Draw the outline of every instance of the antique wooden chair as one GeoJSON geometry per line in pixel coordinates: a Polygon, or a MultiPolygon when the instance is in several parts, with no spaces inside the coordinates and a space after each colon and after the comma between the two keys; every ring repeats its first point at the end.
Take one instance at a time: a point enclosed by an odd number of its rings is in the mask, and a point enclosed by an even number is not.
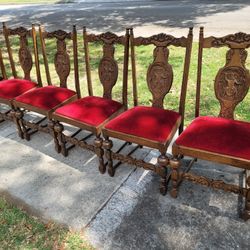
{"type": "Polygon", "coordinates": [[[59,107],[65,104],[73,101],[80,97],[77,50],[77,35],[76,28],[74,25],[72,32],[67,32],[60,30],[49,32],[44,31],[40,25],[39,27],[39,33],[47,81],[47,86],[43,86],[41,82],[39,83],[39,87],[15,98],[14,103],[16,110],[15,116],[18,122],[18,130],[21,137],[30,140],[30,135],[39,130],[45,132],[50,133],[50,132],[54,133],[53,126],[53,122],[51,118],[52,113],[59,107]],[[47,39],[51,41],[56,41],[56,52],[54,56],[54,64],[56,72],[59,78],[59,86],[52,85],[51,75],[50,73],[45,40],[47,39]],[[71,70],[70,59],[66,44],[66,40],[72,44],[74,65],[75,91],[68,88],[67,80],[71,70]],[[44,116],[43,118],[36,122],[31,122],[24,119],[24,111],[32,111],[44,116]],[[41,123],[47,119],[49,121],[45,124],[41,123]]]}
{"type": "Polygon", "coordinates": [[[89,96],[83,98],[57,109],[53,115],[53,118],[56,122],[54,129],[58,137],[55,137],[56,148],[59,148],[64,156],[68,156],[68,150],[77,145],[83,148],[96,152],[100,159],[100,165],[99,169],[101,173],[105,173],[105,166],[103,162],[103,154],[101,133],[101,129],[108,121],[127,109],[127,86],[128,68],[129,46],[129,31],[127,28],[125,36],[118,36],[109,32],[96,35],[87,33],[84,27],[83,32],[85,57],[88,91],[89,96]],[[103,55],[99,63],[98,71],[100,81],[103,86],[103,97],[98,97],[93,95],[90,64],[89,47],[89,43],[101,44],[103,48],[103,55]],[[117,81],[118,73],[118,64],[114,57],[115,53],[115,45],[120,45],[124,46],[123,65],[123,75],[121,93],[122,91],[122,102],[119,102],[112,99],[112,90],[117,81]],[[92,135],[91,134],[80,140],[74,137],[82,130],[90,131],[96,137],[94,145],[86,143],[86,139],[92,135]],[[70,137],[63,133],[64,127],[60,122],[64,122],[80,129],[70,137]],[[66,143],[70,143],[72,145],[66,148],[66,143]]]}
{"type": "Polygon", "coordinates": [[[135,39],[131,28],[131,48],[132,70],[134,97],[134,108],[130,109],[108,123],[103,130],[103,135],[105,139],[103,146],[105,149],[105,154],[108,161],[108,172],[110,176],[114,176],[116,167],[121,163],[128,163],[140,167],[151,170],[159,174],[161,178],[160,192],[166,195],[167,187],[167,183],[169,176],[167,173],[167,167],[169,163],[169,159],[166,153],[169,144],[177,130],[182,131],[184,118],[184,107],[188,78],[192,41],[192,28],[190,28],[188,37],[176,38],[170,35],[162,34],[155,35],[148,38],[139,37],[135,39]],[[134,47],[141,45],[154,45],[153,57],[153,61],[149,66],[147,73],[147,81],[148,87],[152,95],[152,107],[144,106],[137,106],[137,81],[136,74],[135,51],[134,47]],[[171,88],[173,80],[173,70],[168,61],[169,49],[171,45],[178,47],[184,47],[186,52],[185,57],[180,99],[178,112],[170,110],[164,109],[164,98],[171,88]],[[160,154],[157,165],[150,163],[131,157],[133,150],[126,155],[112,151],[113,144],[109,137],[117,138],[126,142],[138,144],[135,148],[145,146],[159,150],[160,154]],[[113,160],[119,160],[115,166],[113,160]]]}
{"type": "Polygon", "coordinates": [[[247,55],[246,49],[250,47],[250,35],[243,33],[239,33],[217,38],[212,36],[204,38],[203,31],[201,27],[200,32],[198,62],[198,66],[195,119],[193,121],[173,144],[173,158],[170,162],[172,169],[172,186],[171,195],[176,198],[179,185],[183,179],[198,183],[206,186],[233,192],[246,198],[245,210],[241,216],[246,220],[250,218],[250,177],[246,174],[250,167],[250,123],[241,121],[234,120],[234,111],[236,107],[244,98],[248,92],[250,81],[250,77],[249,72],[245,66],[247,55]],[[217,73],[214,84],[215,94],[220,104],[220,110],[219,117],[203,116],[199,116],[200,104],[200,95],[202,68],[203,49],[212,48],[217,48],[225,46],[229,48],[226,55],[226,63],[217,73]],[[188,172],[196,158],[226,164],[244,169],[246,176],[246,184],[245,188],[235,185],[226,184],[221,180],[215,180],[193,174],[188,172]],[[186,171],[181,172],[179,169],[181,164],[180,159],[184,156],[190,156],[194,158],[190,163],[186,171]]]}
{"type": "Polygon", "coordinates": [[[3,24],[3,33],[7,49],[13,78],[8,79],[5,66],[3,60],[2,50],[0,50],[0,64],[2,76],[3,79],[0,83],[0,103],[8,105],[10,109],[4,112],[0,112],[0,122],[6,120],[13,120],[15,112],[13,105],[13,99],[18,96],[34,88],[41,83],[41,79],[39,67],[39,63],[37,53],[37,45],[36,34],[35,29],[33,24],[31,29],[29,30],[23,27],[13,28],[15,29],[8,28],[4,22],[3,24]],[[12,52],[12,44],[10,40],[9,36],[14,37],[19,37],[19,50],[18,52],[19,62],[24,74],[23,76],[18,76],[15,63],[12,52]],[[34,60],[36,71],[36,82],[31,81],[31,71],[33,66],[32,51],[34,55],[34,60]],[[29,46],[29,42],[28,38],[32,38],[32,46],[29,46]]]}

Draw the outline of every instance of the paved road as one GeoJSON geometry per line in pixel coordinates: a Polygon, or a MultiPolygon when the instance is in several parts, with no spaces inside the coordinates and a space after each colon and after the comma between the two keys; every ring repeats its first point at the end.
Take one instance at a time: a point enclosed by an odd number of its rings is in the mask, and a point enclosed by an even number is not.
{"type": "Polygon", "coordinates": [[[28,26],[32,23],[43,23],[50,31],[57,28],[70,29],[71,24],[76,24],[80,26],[86,25],[91,31],[104,31],[111,30],[115,32],[123,32],[124,28],[128,26],[134,26],[136,35],[147,34],[147,35],[160,32],[172,32],[176,34],[186,34],[186,28],[190,26],[197,28],[202,25],[206,28],[205,30],[206,34],[222,35],[239,31],[250,32],[250,2],[246,0],[232,1],[234,0],[224,1],[218,1],[208,0],[200,1],[196,0],[192,1],[147,1],[138,1],[130,2],[130,1],[103,3],[99,2],[89,3],[52,4],[50,5],[10,5],[0,6],[0,21],[7,21],[12,25],[23,25],[28,26]]]}

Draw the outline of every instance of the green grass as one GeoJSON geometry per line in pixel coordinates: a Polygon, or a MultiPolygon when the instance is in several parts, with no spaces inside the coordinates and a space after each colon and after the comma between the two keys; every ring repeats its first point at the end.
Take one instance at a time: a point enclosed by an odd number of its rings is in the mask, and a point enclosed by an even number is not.
{"type": "Polygon", "coordinates": [[[59,249],[64,250],[89,250],[94,249],[89,245],[84,241],[82,233],[75,233],[68,230],[55,224],[50,222],[45,224],[39,221],[37,218],[27,215],[27,213],[20,209],[7,203],[4,199],[0,197],[0,250],[13,250],[17,249],[28,250],[32,250],[36,249],[41,250],[59,249]]]}

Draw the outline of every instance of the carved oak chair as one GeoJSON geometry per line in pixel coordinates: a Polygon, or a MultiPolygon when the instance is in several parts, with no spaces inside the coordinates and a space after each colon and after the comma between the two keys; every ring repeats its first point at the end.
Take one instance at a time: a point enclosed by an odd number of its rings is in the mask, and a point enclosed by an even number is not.
{"type": "Polygon", "coordinates": [[[23,27],[13,28],[15,29],[9,28],[8,29],[5,23],[3,23],[3,33],[7,50],[13,78],[8,79],[5,66],[3,60],[2,52],[0,49],[0,64],[2,76],[3,79],[0,83],[0,103],[8,105],[10,109],[4,112],[0,112],[0,122],[7,120],[13,120],[15,113],[13,103],[13,99],[18,96],[36,87],[38,82],[40,85],[41,81],[37,51],[37,45],[36,34],[35,29],[33,24],[31,29],[29,30],[23,27]],[[18,57],[20,65],[23,71],[23,76],[18,76],[14,59],[12,51],[12,44],[9,37],[19,37],[19,44],[18,57]],[[32,53],[34,56],[34,62],[36,70],[37,83],[31,80],[31,72],[33,65],[32,53]],[[28,38],[32,38],[32,47],[29,42],[28,38]]]}
{"type": "Polygon", "coordinates": [[[247,176],[247,172],[250,168],[250,123],[241,121],[234,120],[234,111],[236,107],[244,98],[248,92],[250,81],[250,75],[248,70],[245,66],[247,55],[246,49],[250,47],[250,34],[238,33],[218,38],[213,36],[204,38],[202,27],[200,31],[198,63],[195,118],[192,122],[173,144],[173,158],[170,162],[172,169],[172,186],[171,195],[176,198],[179,185],[184,179],[210,187],[236,193],[246,198],[245,209],[242,216],[245,220],[250,219],[250,176],[247,176]],[[221,47],[228,47],[225,66],[220,69],[217,74],[214,83],[215,94],[220,104],[220,112],[218,117],[206,116],[200,116],[200,96],[202,69],[203,50],[210,48],[218,48],[221,47]],[[220,180],[215,180],[189,173],[190,169],[197,158],[200,159],[221,163],[244,169],[246,180],[246,186],[243,188],[239,186],[227,184],[220,180]],[[182,156],[189,156],[195,159],[190,162],[187,169],[183,172],[179,171],[182,156]]]}
{"type": "Polygon", "coordinates": [[[67,32],[60,30],[49,32],[44,31],[40,25],[39,28],[39,33],[47,81],[47,84],[39,83],[39,88],[35,89],[17,97],[14,101],[14,105],[16,109],[15,115],[18,125],[19,134],[27,140],[30,140],[30,135],[39,130],[48,133],[54,133],[53,126],[53,122],[51,118],[52,113],[59,107],[75,100],[80,96],[77,51],[77,35],[76,28],[74,25],[72,32],[67,32]],[[56,52],[54,56],[54,64],[56,72],[59,78],[59,86],[52,85],[51,77],[47,55],[46,45],[45,40],[56,41],[56,52]],[[73,50],[75,91],[68,88],[67,80],[71,70],[70,59],[66,44],[66,40],[72,44],[73,50]],[[24,118],[24,112],[28,112],[29,110],[44,116],[43,118],[36,122],[31,122],[25,119],[24,118]],[[47,119],[46,125],[41,123],[47,119]]]}
{"type": "Polygon", "coordinates": [[[130,109],[108,123],[103,130],[105,154],[108,161],[108,172],[110,176],[114,176],[116,167],[123,163],[127,163],[153,171],[159,174],[161,178],[160,192],[164,195],[167,190],[167,184],[169,177],[167,173],[167,167],[169,163],[169,159],[166,153],[168,146],[177,130],[182,131],[184,118],[184,108],[190,61],[192,42],[192,28],[190,28],[188,37],[176,38],[170,35],[162,34],[155,35],[148,38],[139,37],[135,39],[131,28],[131,49],[132,71],[134,95],[134,108],[130,109]],[[177,112],[170,110],[164,108],[164,98],[171,88],[173,80],[173,70],[168,61],[169,53],[169,45],[186,48],[185,58],[179,108],[177,112]],[[149,65],[147,73],[147,84],[152,96],[152,107],[144,106],[138,106],[137,95],[137,83],[136,72],[135,51],[134,46],[141,46],[154,45],[153,58],[153,62],[149,65]],[[117,138],[126,142],[138,144],[134,149],[144,146],[159,150],[160,154],[158,158],[158,164],[156,165],[131,157],[133,150],[126,155],[112,151],[113,144],[110,137],[117,138]],[[119,160],[115,166],[113,160],[119,160]]]}
{"type": "Polygon", "coordinates": [[[87,77],[88,91],[89,96],[83,98],[57,109],[53,114],[53,118],[56,122],[54,129],[56,134],[58,135],[55,139],[56,148],[59,149],[64,156],[68,156],[68,150],[77,145],[83,148],[96,152],[100,160],[100,165],[99,169],[101,173],[105,173],[105,166],[102,159],[103,154],[101,132],[102,127],[111,119],[127,109],[127,86],[128,68],[129,46],[129,31],[127,28],[125,36],[118,36],[109,32],[96,35],[94,34],[88,34],[84,26],[83,32],[86,70],[87,77]],[[103,55],[99,63],[98,71],[99,75],[99,79],[103,87],[103,97],[94,96],[92,84],[90,63],[89,48],[89,43],[94,44],[101,44],[103,49],[103,55]],[[114,57],[116,48],[115,45],[120,45],[124,48],[123,61],[123,75],[121,93],[122,91],[122,102],[115,101],[112,97],[112,89],[116,84],[118,76],[118,64],[114,57]],[[91,134],[80,140],[74,137],[82,130],[88,131],[96,136],[94,145],[86,143],[86,139],[92,135],[91,134]],[[63,133],[64,127],[61,121],[79,128],[73,135],[69,136],[63,133]],[[66,143],[70,143],[72,145],[67,147],[66,143]]]}

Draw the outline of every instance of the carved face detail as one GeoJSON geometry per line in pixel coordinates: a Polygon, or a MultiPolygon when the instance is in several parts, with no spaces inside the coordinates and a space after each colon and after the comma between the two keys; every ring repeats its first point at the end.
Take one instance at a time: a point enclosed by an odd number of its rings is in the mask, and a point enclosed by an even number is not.
{"type": "Polygon", "coordinates": [[[148,75],[148,81],[149,87],[152,93],[156,95],[158,95],[162,93],[168,82],[168,81],[172,79],[172,75],[170,70],[169,69],[166,64],[158,63],[155,64],[154,63],[150,69],[149,68],[148,75]]]}
{"type": "Polygon", "coordinates": [[[67,77],[69,76],[70,70],[70,60],[69,56],[66,51],[60,51],[55,54],[55,58],[54,62],[56,71],[60,79],[60,86],[65,87],[66,87],[67,77]]]}
{"type": "Polygon", "coordinates": [[[173,72],[172,67],[168,62],[168,48],[164,47],[156,47],[154,51],[154,62],[149,66],[147,74],[147,82],[149,89],[152,94],[153,98],[153,104],[151,104],[155,107],[163,107],[163,100],[165,96],[169,91],[172,85],[173,79],[173,72]]]}
{"type": "Polygon", "coordinates": [[[105,44],[103,47],[103,57],[100,62],[99,67],[99,77],[104,89],[104,94],[102,95],[106,98],[111,98],[112,89],[113,87],[116,83],[118,76],[118,66],[116,61],[114,58],[114,52],[115,50],[112,44],[105,44]]]}
{"type": "Polygon", "coordinates": [[[237,102],[242,100],[245,96],[247,94],[248,88],[246,71],[243,68],[239,67],[227,67],[222,70],[219,74],[216,79],[217,85],[217,95],[218,99],[233,101],[237,102]]]}
{"type": "Polygon", "coordinates": [[[19,55],[19,59],[20,63],[25,75],[25,79],[30,79],[30,70],[31,72],[33,62],[32,61],[32,57],[30,52],[27,46],[28,46],[28,44],[27,40],[25,36],[21,36],[23,37],[20,37],[20,44],[19,55]]]}
{"type": "Polygon", "coordinates": [[[114,63],[111,61],[107,59],[103,59],[101,63],[102,70],[101,70],[100,74],[101,74],[100,76],[103,82],[113,82],[114,75],[115,69],[114,63]]]}

